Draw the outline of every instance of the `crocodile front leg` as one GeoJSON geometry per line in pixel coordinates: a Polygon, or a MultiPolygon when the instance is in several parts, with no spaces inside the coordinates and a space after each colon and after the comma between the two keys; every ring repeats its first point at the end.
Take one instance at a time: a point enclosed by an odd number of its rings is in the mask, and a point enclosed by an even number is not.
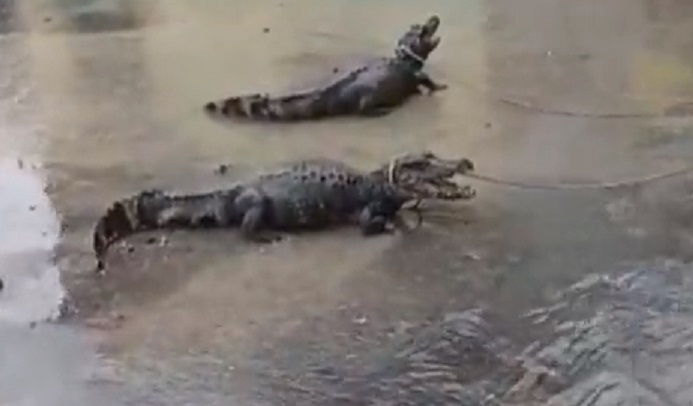
{"type": "Polygon", "coordinates": [[[430,95],[436,91],[441,91],[447,89],[449,85],[434,82],[429,75],[421,71],[416,73],[417,84],[427,89],[430,95]]]}
{"type": "Polygon", "coordinates": [[[364,236],[370,236],[374,235],[383,234],[387,231],[386,224],[387,226],[387,221],[385,217],[380,215],[373,215],[369,208],[365,208],[360,214],[359,219],[359,223],[361,231],[364,236]]]}
{"type": "Polygon", "coordinates": [[[382,204],[379,202],[373,202],[364,208],[359,215],[359,224],[361,231],[364,236],[371,236],[381,234],[392,233],[393,231],[387,228],[388,220],[395,218],[392,214],[384,212],[382,208],[382,204]]]}

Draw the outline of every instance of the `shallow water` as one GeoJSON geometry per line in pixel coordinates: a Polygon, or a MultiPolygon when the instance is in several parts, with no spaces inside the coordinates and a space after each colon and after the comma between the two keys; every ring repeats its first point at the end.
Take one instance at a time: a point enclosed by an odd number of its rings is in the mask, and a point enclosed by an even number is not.
{"type": "Polygon", "coordinates": [[[0,247],[0,276],[7,287],[7,292],[0,295],[0,319],[4,322],[22,323],[26,324],[53,318],[57,315],[58,307],[64,296],[64,290],[61,285],[59,270],[53,263],[53,250],[59,238],[59,223],[48,196],[44,192],[43,183],[38,175],[30,168],[19,168],[17,159],[0,161],[0,194],[4,197],[0,204],[0,213],[3,213],[0,228],[7,231],[0,247]]]}
{"type": "MultiPolygon", "coordinates": [[[[54,251],[60,237],[60,220],[51,200],[46,192],[46,175],[41,160],[41,122],[36,118],[32,94],[32,86],[26,75],[27,61],[21,38],[9,36],[0,38],[0,91],[4,97],[0,102],[0,211],[0,274],[4,287],[0,294],[0,405],[46,405],[85,404],[85,394],[82,376],[86,376],[95,354],[74,330],[40,323],[58,317],[65,294],[59,270],[54,261],[54,251]]],[[[1,7],[9,3],[4,1],[0,7],[0,31],[8,27],[4,18],[11,14],[1,7]]]]}
{"type": "MultiPolygon", "coordinates": [[[[222,404],[231,396],[261,404],[294,395],[285,383],[315,368],[328,366],[357,377],[374,366],[370,357],[398,348],[392,340],[415,334],[419,326],[447,314],[481,306],[498,315],[494,325],[519,349],[533,340],[519,314],[552,302],[554,294],[591,273],[609,273],[624,261],[688,256],[684,196],[687,185],[673,181],[642,190],[546,192],[506,189],[479,184],[479,197],[470,203],[448,207],[437,218],[431,213],[423,230],[413,236],[365,240],[348,231],[295,238],[264,251],[240,242],[234,233],[174,233],[162,247],[133,238],[134,251],[114,250],[111,275],[99,281],[89,271],[93,264],[88,242],[91,225],[113,199],[150,187],[199,191],[228,183],[211,172],[219,163],[232,163],[231,178],[276,162],[308,156],[327,156],[369,168],[396,153],[426,148],[447,156],[469,156],[481,173],[530,182],[611,181],[665,171],[690,158],[690,117],[599,119],[589,113],[687,112],[685,100],[693,98],[693,57],[690,46],[693,6],[669,0],[558,1],[552,0],[377,1],[333,1],[29,0],[1,2],[2,63],[7,112],[1,131],[3,165],[0,206],[14,215],[4,218],[24,233],[11,241],[23,255],[0,258],[27,263],[27,272],[0,267],[9,289],[0,295],[0,316],[25,321],[45,315],[61,294],[50,260],[58,226],[41,191],[43,180],[65,230],[56,252],[57,265],[89,325],[103,328],[88,335],[126,371],[106,397],[161,405],[204,400],[206,404],[222,404]],[[434,12],[441,15],[443,41],[426,70],[451,88],[432,97],[419,97],[390,115],[375,120],[343,119],[293,125],[229,124],[212,123],[200,110],[205,101],[232,94],[258,91],[277,92],[318,84],[334,69],[389,53],[400,32],[434,12]],[[619,221],[605,205],[637,213],[619,221]],[[588,113],[577,116],[548,114],[540,108],[588,113]],[[521,109],[502,101],[503,97],[539,108],[521,109]],[[40,162],[41,173],[34,176],[30,161],[40,162]],[[16,157],[26,160],[23,171],[16,166],[16,157]]],[[[75,335],[74,348],[83,346],[75,335]]]]}

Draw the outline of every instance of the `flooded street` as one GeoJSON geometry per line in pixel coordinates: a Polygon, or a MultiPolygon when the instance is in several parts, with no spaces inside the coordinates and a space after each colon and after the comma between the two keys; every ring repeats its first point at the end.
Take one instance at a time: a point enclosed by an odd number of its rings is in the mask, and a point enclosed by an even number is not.
{"type": "Polygon", "coordinates": [[[429,149],[448,158],[471,158],[480,174],[532,184],[597,183],[642,178],[690,165],[693,152],[693,4],[674,0],[533,0],[331,1],[265,0],[0,0],[0,227],[4,230],[0,257],[0,405],[230,405],[330,404],[427,405],[688,405],[693,401],[686,372],[691,366],[691,270],[693,231],[693,176],[685,175],[636,187],[539,190],[512,188],[470,180],[479,195],[467,203],[436,205],[417,233],[364,239],[353,229],[291,237],[279,244],[259,247],[241,240],[235,230],[161,233],[136,236],[111,251],[107,275],[95,274],[90,234],[96,220],[114,200],[150,188],[190,192],[220,188],[279,162],[307,157],[335,158],[368,170],[399,153],[429,149]],[[426,72],[450,88],[434,95],[417,97],[384,118],[343,118],[296,124],[217,123],[201,112],[205,102],[236,94],[267,92],[277,94],[323,83],[334,71],[392,53],[396,40],[410,26],[434,13],[441,17],[441,44],[427,61],[426,72]],[[52,323],[66,294],[77,313],[63,322],[52,323]],[[227,163],[230,173],[220,178],[213,169],[227,163]]]}

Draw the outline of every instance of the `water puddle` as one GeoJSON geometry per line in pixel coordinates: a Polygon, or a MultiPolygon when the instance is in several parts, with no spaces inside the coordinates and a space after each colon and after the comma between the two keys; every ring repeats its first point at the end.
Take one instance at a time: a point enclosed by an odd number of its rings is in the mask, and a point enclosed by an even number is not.
{"type": "Polygon", "coordinates": [[[59,271],[53,263],[53,249],[58,240],[60,232],[59,221],[48,197],[44,192],[43,184],[40,173],[30,164],[17,159],[0,160],[0,227],[3,231],[0,242],[0,277],[4,282],[4,288],[0,296],[0,321],[15,323],[31,323],[55,317],[65,292],[61,285],[59,271]]]}

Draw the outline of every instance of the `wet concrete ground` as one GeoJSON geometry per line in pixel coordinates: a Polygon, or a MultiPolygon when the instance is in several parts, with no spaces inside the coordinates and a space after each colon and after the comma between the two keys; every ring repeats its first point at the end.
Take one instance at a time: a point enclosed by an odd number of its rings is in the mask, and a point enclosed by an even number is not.
{"type": "MultiPolygon", "coordinates": [[[[64,229],[54,254],[65,285],[81,312],[76,323],[88,331],[42,327],[30,331],[39,346],[62,339],[80,358],[67,351],[46,352],[39,363],[87,371],[100,353],[92,385],[55,374],[55,385],[117,404],[228,404],[229,399],[274,404],[293,399],[310,405],[313,388],[302,393],[295,380],[316,368],[332,368],[347,376],[363,374],[419,325],[444,314],[477,306],[492,309],[506,335],[519,342],[535,339],[516,316],[547,301],[557,291],[593,272],[606,273],[624,261],[688,257],[684,184],[671,181],[640,190],[546,192],[509,189],[479,184],[479,197],[470,203],[444,206],[417,234],[364,240],[352,230],[296,238],[263,250],[240,241],[234,232],[173,233],[164,246],[145,243],[149,235],[131,239],[135,251],[114,250],[106,278],[94,277],[89,238],[92,224],[112,200],[149,187],[191,191],[213,188],[279,161],[317,155],[347,160],[366,169],[397,153],[425,148],[446,155],[471,157],[480,173],[529,182],[609,181],[666,171],[689,159],[690,119],[686,117],[686,98],[693,99],[692,6],[672,0],[585,2],[535,0],[519,2],[485,0],[411,2],[186,1],[97,1],[35,0],[1,3],[3,118],[0,211],[12,214],[3,229],[15,230],[3,244],[0,274],[9,286],[0,296],[0,316],[11,328],[0,336],[8,354],[34,353],[32,340],[20,338],[26,322],[48,317],[60,297],[51,263],[57,218],[64,229]],[[435,96],[418,98],[389,116],[375,120],[343,119],[296,125],[217,124],[200,113],[202,102],[232,93],[284,90],[318,82],[333,69],[390,52],[399,32],[433,12],[441,14],[443,43],[431,58],[427,71],[451,88],[435,96]],[[634,114],[680,110],[683,117],[590,118],[603,113],[634,114]],[[509,105],[503,98],[559,111],[585,112],[582,117],[551,114],[509,105]],[[228,180],[212,174],[218,163],[233,163],[228,180]],[[58,218],[39,191],[42,178],[58,218]],[[39,175],[32,175],[32,162],[39,164],[39,175]]],[[[30,381],[31,372],[15,374],[22,361],[2,363],[0,377],[14,389],[4,403],[42,394],[60,404],[72,404],[30,381]]]]}

